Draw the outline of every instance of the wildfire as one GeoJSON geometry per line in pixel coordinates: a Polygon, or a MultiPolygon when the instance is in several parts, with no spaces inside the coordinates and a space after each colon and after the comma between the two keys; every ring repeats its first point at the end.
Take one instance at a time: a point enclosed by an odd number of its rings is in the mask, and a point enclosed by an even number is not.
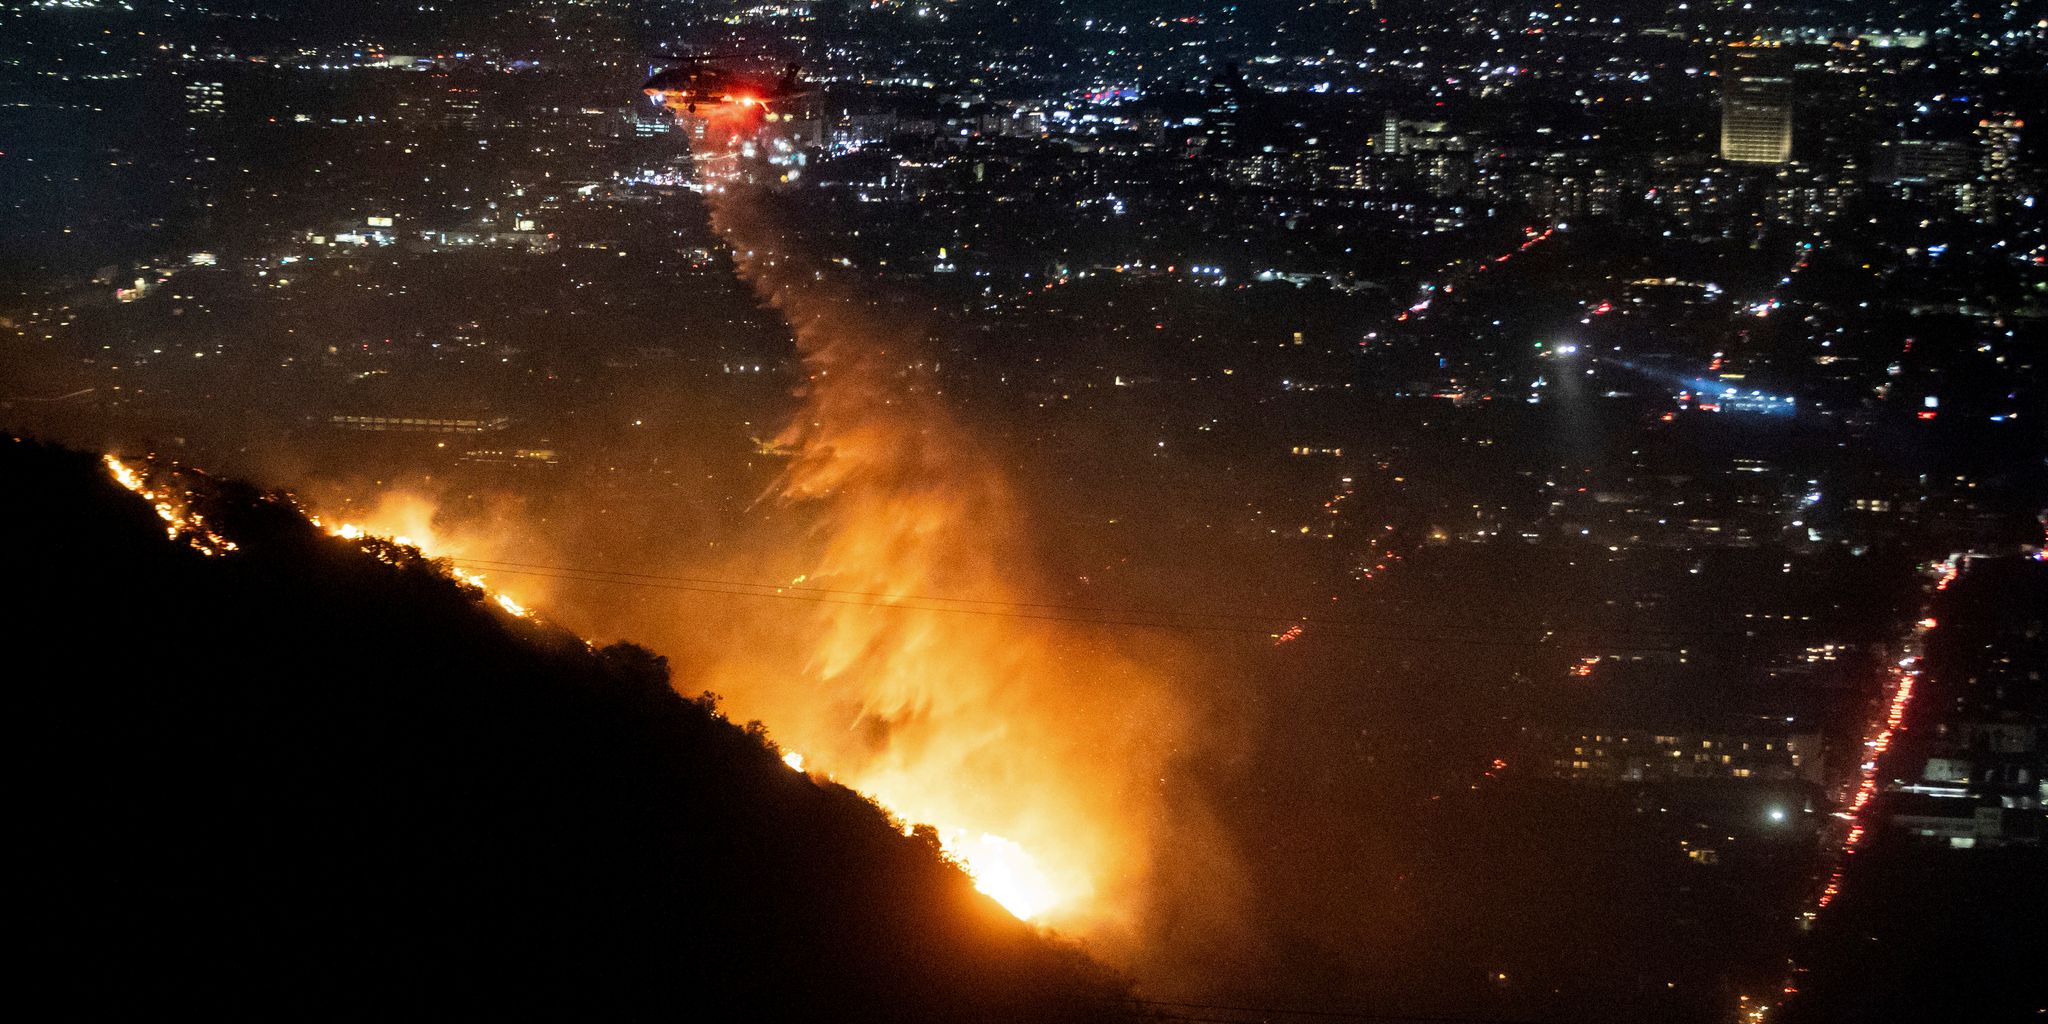
{"type": "MultiPolygon", "coordinates": [[[[378,540],[419,551],[424,558],[449,561],[444,570],[454,580],[479,590],[504,612],[517,618],[530,618],[534,614],[528,604],[488,581],[486,576],[457,564],[456,560],[473,554],[474,541],[456,536],[435,526],[436,503],[415,493],[395,492],[384,496],[371,508],[350,514],[360,518],[328,524],[323,516],[309,516],[312,523],[332,536],[351,541],[378,540]]],[[[365,545],[365,550],[379,555],[376,545],[365,545]]]]}
{"type": "MultiPolygon", "coordinates": [[[[996,833],[954,826],[938,828],[941,850],[970,876],[977,888],[1020,919],[1033,920],[1083,888],[1077,885],[1058,886],[1037,858],[1016,841],[996,833]]],[[[330,535],[350,541],[384,541],[419,550],[425,558],[453,558],[456,547],[444,532],[433,528],[430,506],[411,496],[395,496],[382,501],[372,517],[380,522],[369,527],[353,522],[328,523],[315,516],[311,521],[330,535]],[[412,531],[398,534],[385,526],[412,531]]],[[[850,783],[902,821],[948,820],[944,815],[908,812],[910,786],[900,779],[856,778],[850,783]],[[894,801],[883,790],[899,794],[894,801]]],[[[446,569],[453,579],[478,589],[509,614],[523,618],[533,615],[528,607],[489,584],[485,575],[452,563],[446,569]]],[[[785,750],[780,759],[793,771],[807,774],[809,761],[801,751],[785,750]]],[[[800,573],[792,582],[800,585],[810,577],[800,573]]],[[[381,550],[374,544],[365,544],[365,550],[375,554],[381,550]]]]}
{"type": "Polygon", "coordinates": [[[947,829],[940,832],[942,849],[960,865],[974,881],[977,888],[1020,919],[1032,920],[1060,902],[1062,895],[1031,855],[1015,842],[992,833],[971,833],[961,829],[947,829]]]}
{"type": "MultiPolygon", "coordinates": [[[[940,848],[973,879],[976,888],[1021,919],[1032,920],[1062,901],[1062,893],[1038,862],[1023,846],[1005,836],[957,827],[939,828],[940,848]]],[[[380,506],[387,521],[421,536],[394,533],[386,539],[401,546],[418,549],[426,557],[453,557],[439,545],[442,534],[431,527],[431,511],[413,498],[388,499],[380,506]]],[[[530,617],[531,611],[509,595],[491,588],[483,574],[450,564],[448,574],[460,582],[480,589],[507,613],[520,618],[530,617]]],[[[380,531],[353,523],[325,524],[316,516],[312,521],[333,536],[352,541],[378,538],[380,531]]],[[[793,771],[805,774],[807,759],[799,751],[787,750],[780,759],[793,771]]],[[[898,806],[869,793],[900,819],[906,817],[898,806]]],[[[797,584],[808,578],[799,574],[797,584]]]]}
{"type": "MultiPolygon", "coordinates": [[[[790,426],[767,443],[790,457],[784,477],[762,499],[776,524],[802,522],[799,535],[764,525],[718,568],[739,577],[786,579],[873,598],[761,609],[728,599],[709,614],[655,624],[646,637],[705,667],[684,682],[722,694],[727,707],[771,726],[788,770],[845,784],[873,800],[901,823],[930,823],[940,848],[993,901],[1015,916],[1087,938],[1093,950],[1112,958],[1141,949],[1156,854],[1174,852],[1174,885],[1198,887],[1200,925],[1219,933],[1237,925],[1229,893],[1243,890],[1222,843],[1204,843],[1208,819],[1183,811],[1168,835],[1170,776],[1175,759],[1194,755],[1191,723],[1154,661],[1178,653],[1157,637],[1103,638],[1057,622],[946,613],[911,595],[942,594],[958,602],[1011,605],[1041,599],[1031,524],[993,452],[978,443],[915,372],[923,333],[827,264],[791,250],[794,233],[773,222],[757,175],[740,164],[752,142],[741,137],[734,155],[700,154],[703,193],[745,279],[789,321],[809,376],[790,426]]],[[[393,495],[369,511],[353,507],[320,527],[386,560],[443,559],[442,569],[516,617],[533,615],[528,605],[453,561],[470,557],[518,557],[505,537],[462,538],[435,527],[432,502],[393,495]]],[[[1299,624],[1271,638],[1282,644],[1302,635],[1299,624]]]]}
{"type": "Polygon", "coordinates": [[[904,822],[932,823],[943,849],[983,892],[1014,915],[1116,944],[1136,927],[1138,888],[1150,866],[1163,776],[1186,732],[1181,711],[1143,658],[1078,639],[1051,623],[942,614],[908,597],[938,593],[972,601],[1010,603],[1035,598],[1031,526],[996,459],[905,366],[920,365],[921,327],[879,309],[868,283],[850,279],[791,245],[794,233],[775,220],[772,196],[736,161],[701,161],[714,227],[732,250],[743,278],[791,324],[808,376],[800,410],[774,444],[793,454],[784,476],[764,499],[772,506],[802,511],[811,530],[793,542],[765,541],[739,571],[800,579],[877,597],[873,602],[815,603],[805,615],[766,614],[734,625],[708,681],[732,703],[804,752],[792,765],[821,771],[867,795],[904,822]]]}
{"type": "MultiPolygon", "coordinates": [[[[397,534],[386,536],[352,523],[342,523],[327,527],[319,517],[311,517],[310,521],[316,526],[326,530],[330,536],[352,541],[370,540],[387,542],[396,546],[415,550],[423,557],[434,559],[454,557],[430,548],[430,544],[408,535],[397,534]]],[[[443,567],[447,575],[458,582],[480,591],[502,610],[515,618],[530,618],[532,611],[510,595],[488,584],[484,575],[460,567],[451,563],[443,567]]],[[[378,544],[365,544],[363,550],[384,560],[391,560],[378,544]]]]}
{"type": "Polygon", "coordinates": [[[132,492],[143,493],[145,500],[154,496],[145,492],[145,484],[139,475],[114,455],[109,454],[103,459],[118,483],[132,492]]]}
{"type": "MultiPolygon", "coordinates": [[[[1020,919],[1033,920],[1072,894],[1073,888],[1058,886],[1037,859],[1018,842],[1001,835],[958,827],[939,829],[941,849],[972,878],[977,888],[1020,919]]],[[[118,484],[147,501],[164,521],[171,539],[185,538],[195,549],[209,555],[237,550],[234,543],[205,528],[201,515],[189,507],[189,495],[153,488],[141,472],[110,453],[103,461],[118,484]]],[[[430,547],[434,533],[423,529],[427,542],[403,533],[380,539],[377,532],[354,523],[325,524],[320,517],[309,517],[310,522],[335,537],[364,544],[364,551],[388,560],[384,542],[416,550],[424,557],[437,557],[430,547]]],[[[480,590],[507,613],[524,619],[532,612],[507,594],[491,590],[482,575],[451,565],[446,569],[451,578],[480,590]]],[[[787,750],[781,757],[790,770],[805,772],[805,756],[787,750]]]]}
{"type": "Polygon", "coordinates": [[[166,533],[170,540],[183,540],[201,555],[212,556],[237,551],[237,545],[208,527],[203,515],[191,507],[191,493],[175,488],[177,469],[170,470],[171,481],[161,486],[152,486],[145,475],[151,467],[139,472],[111,453],[102,460],[118,484],[147,501],[165,525],[166,533]]]}
{"type": "MultiPolygon", "coordinates": [[[[192,507],[193,492],[173,488],[180,469],[160,470],[148,462],[139,470],[110,453],[102,459],[116,483],[148,502],[163,522],[169,539],[182,540],[203,555],[212,556],[236,552],[239,545],[208,527],[204,514],[192,507]],[[153,485],[148,477],[153,473],[170,477],[169,484],[153,485]]],[[[439,557],[426,549],[430,546],[402,533],[383,538],[375,532],[350,522],[327,526],[319,516],[308,516],[309,522],[332,536],[351,541],[376,541],[362,545],[364,551],[389,563],[395,560],[385,543],[416,550],[423,557],[439,557]]],[[[483,576],[450,565],[444,567],[450,578],[479,590],[507,613],[517,618],[530,618],[531,612],[517,600],[486,585],[483,576]]]]}

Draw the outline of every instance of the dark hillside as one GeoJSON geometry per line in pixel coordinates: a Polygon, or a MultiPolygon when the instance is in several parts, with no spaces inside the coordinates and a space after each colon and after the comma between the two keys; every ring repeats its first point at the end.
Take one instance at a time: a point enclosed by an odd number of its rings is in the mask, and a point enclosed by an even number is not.
{"type": "Polygon", "coordinates": [[[211,558],[178,541],[91,456],[0,439],[8,602],[6,672],[20,757],[14,783],[32,959],[22,977],[82,1016],[145,1008],[288,1018],[427,1012],[591,1019],[699,1013],[711,1019],[1076,1020],[1120,1017],[1122,989],[1084,956],[1008,918],[922,837],[908,839],[858,794],[790,772],[764,740],[671,691],[664,661],[629,645],[592,650],[575,638],[505,616],[416,558],[397,567],[316,530],[286,503],[187,473],[211,525],[240,548],[211,558]]]}

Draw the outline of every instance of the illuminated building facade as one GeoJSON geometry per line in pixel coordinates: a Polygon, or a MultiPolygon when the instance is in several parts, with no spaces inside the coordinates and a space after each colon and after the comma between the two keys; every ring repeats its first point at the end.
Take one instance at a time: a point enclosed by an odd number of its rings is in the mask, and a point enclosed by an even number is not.
{"type": "Polygon", "coordinates": [[[1720,155],[1724,161],[1754,164],[1784,164],[1790,160],[1792,149],[1794,88],[1789,62],[1772,46],[1734,46],[1726,51],[1721,76],[1723,80],[1720,155]]]}
{"type": "Polygon", "coordinates": [[[1709,733],[1676,730],[1662,734],[1647,730],[1600,731],[1591,729],[1562,736],[1548,758],[1553,777],[1580,781],[1613,783],[1673,779],[1743,779],[1817,782],[1822,778],[1821,737],[1816,733],[1761,731],[1749,733],[1709,733]]]}
{"type": "Polygon", "coordinates": [[[187,112],[196,115],[211,117],[217,117],[225,113],[225,91],[223,83],[216,81],[206,81],[194,80],[185,84],[184,93],[187,112]]]}

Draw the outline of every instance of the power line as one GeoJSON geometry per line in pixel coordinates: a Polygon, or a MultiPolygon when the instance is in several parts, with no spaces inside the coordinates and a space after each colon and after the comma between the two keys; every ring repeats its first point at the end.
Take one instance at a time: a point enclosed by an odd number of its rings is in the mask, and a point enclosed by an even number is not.
{"type": "Polygon", "coordinates": [[[1490,1018],[1435,1016],[1389,1015],[1353,1011],[1322,1009],[1296,1009],[1212,1004],[1135,998],[1130,1001],[1141,1009],[1163,1008],[1152,1014],[1155,1019],[1200,1022],[1208,1024],[1254,1024],[1242,1018],[1224,1018],[1193,1015],[1192,1011],[1200,1011],[1356,1021],[1371,1024],[1535,1024],[1535,1022],[1490,1018]]]}
{"type": "Polygon", "coordinates": [[[752,597],[903,611],[921,611],[1095,625],[1140,627],[1198,632],[1228,633],[1271,637],[1272,630],[1248,627],[1058,615],[991,608],[948,607],[887,601],[848,599],[801,593],[778,593],[767,590],[722,589],[718,587],[621,578],[572,571],[563,573],[505,568],[462,561],[463,565],[478,569],[537,578],[727,596],[752,597]]]}
{"type": "MultiPolygon", "coordinates": [[[[1124,607],[950,597],[936,595],[855,590],[791,584],[768,583],[517,562],[508,560],[463,558],[462,563],[496,571],[532,570],[651,580],[777,592],[794,591],[805,593],[870,599],[894,606],[903,601],[916,601],[1089,614],[1295,622],[1311,623],[1323,626],[1373,628],[1380,624],[1349,620],[1321,620],[1298,613],[1279,611],[1207,611],[1138,607],[1124,607]]],[[[1726,637],[1747,636],[1749,632],[1737,630],[1605,629],[1562,627],[1531,627],[1552,636],[1726,637]]],[[[1466,629],[1485,630],[1492,627],[1474,623],[1400,623],[1403,629],[1466,629]]]]}
{"type": "Polygon", "coordinates": [[[1243,1017],[1216,1017],[1194,1016],[1140,1007],[1139,1011],[1144,1015],[1144,1019],[1177,1022],[1181,1024],[1264,1024],[1264,1022],[1243,1017]]]}
{"type": "Polygon", "coordinates": [[[1180,1022],[1184,1024],[1266,1024],[1265,1018],[1273,1016],[1288,1017],[1328,1017],[1367,1024],[1537,1024],[1537,1022],[1486,1018],[1386,1016],[1321,1013],[1308,1014],[1302,1011],[1264,1010],[1224,1011],[1256,1014],[1260,1017],[1226,1017],[1198,1016],[1185,1013],[1139,1007],[1144,1019],[1180,1022]]]}
{"type": "MultiPolygon", "coordinates": [[[[1274,628],[1171,620],[1174,616],[1314,625],[1319,635],[1378,641],[1485,647],[1555,648],[1547,637],[1630,636],[1674,637],[1743,634],[1680,634],[1673,631],[1640,631],[1546,630],[1548,636],[1532,640],[1453,633],[1387,632],[1362,623],[1321,623],[1293,614],[1236,612],[1186,612],[1162,609],[1120,608],[1050,603],[1014,602],[885,593],[545,565],[463,557],[457,563],[476,570],[546,579],[724,596],[757,597],[813,603],[1078,624],[1271,637],[1277,635],[1274,628]]],[[[1484,631],[1485,627],[1451,627],[1455,629],[1484,631]]]]}
{"type": "Polygon", "coordinates": [[[486,559],[462,559],[463,563],[486,567],[497,566],[548,571],[588,573],[686,583],[869,598],[893,602],[911,600],[1011,608],[1040,609],[1120,615],[1149,615],[1206,618],[1271,620],[1299,618],[1283,613],[1219,612],[1080,605],[1068,603],[1043,603],[854,590],[787,584],[760,583],[682,576],[670,576],[615,570],[593,569],[486,559]]]}

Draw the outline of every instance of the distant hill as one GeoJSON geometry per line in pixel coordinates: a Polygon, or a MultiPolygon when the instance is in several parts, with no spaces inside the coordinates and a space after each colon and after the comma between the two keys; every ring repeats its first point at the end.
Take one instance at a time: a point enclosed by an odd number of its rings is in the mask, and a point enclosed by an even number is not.
{"type": "Polygon", "coordinates": [[[17,744],[15,844],[27,851],[16,886],[27,895],[25,989],[74,1016],[169,1010],[275,1018],[441,1015],[609,1019],[691,1015],[684,1019],[1058,1021],[1124,1019],[1123,985],[1075,949],[1023,926],[978,892],[928,836],[906,837],[859,794],[791,772],[758,733],[719,718],[711,700],[677,697],[663,659],[635,646],[602,647],[502,614],[407,549],[378,552],[322,534],[289,506],[245,486],[182,474],[208,524],[238,549],[210,557],[171,537],[149,506],[117,485],[95,457],[0,436],[0,558],[9,604],[1,666],[17,744]]]}

